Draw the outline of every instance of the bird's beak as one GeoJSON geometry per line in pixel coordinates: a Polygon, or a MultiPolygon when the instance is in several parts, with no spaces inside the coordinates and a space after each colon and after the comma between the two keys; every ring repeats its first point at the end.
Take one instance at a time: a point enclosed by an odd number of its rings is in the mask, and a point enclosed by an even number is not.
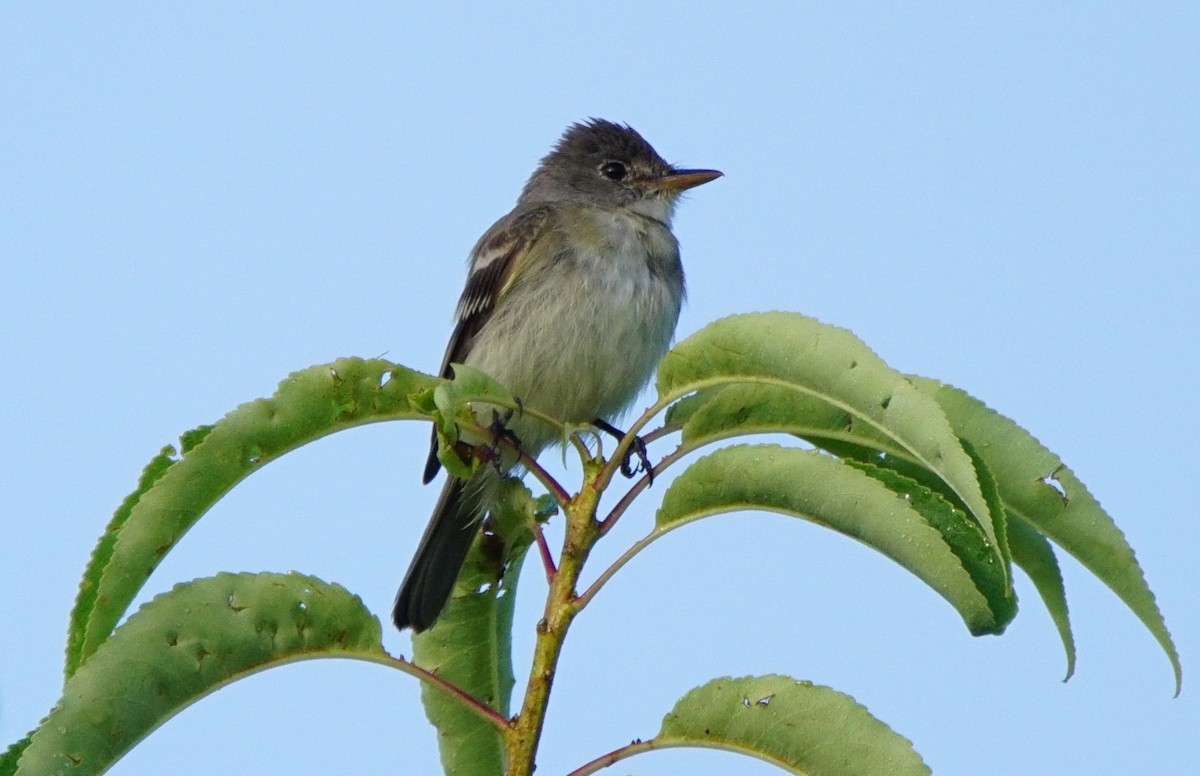
{"type": "Polygon", "coordinates": [[[700,169],[677,169],[666,175],[648,180],[644,183],[649,187],[676,193],[704,184],[722,176],[722,172],[716,170],[700,169]]]}

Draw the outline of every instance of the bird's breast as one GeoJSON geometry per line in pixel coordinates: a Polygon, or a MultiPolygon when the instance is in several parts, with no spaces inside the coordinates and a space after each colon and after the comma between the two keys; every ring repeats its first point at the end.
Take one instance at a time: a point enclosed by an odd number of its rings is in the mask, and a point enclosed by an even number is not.
{"type": "MultiPolygon", "coordinates": [[[[515,283],[478,337],[467,362],[498,379],[524,404],[570,423],[586,423],[598,417],[611,419],[624,411],[648,380],[672,339],[685,290],[677,243],[665,225],[637,216],[604,211],[585,215],[585,220],[559,231],[555,253],[520,283],[515,283]]],[[[527,427],[514,429],[527,447],[541,447],[554,436],[527,423],[527,427]]]]}

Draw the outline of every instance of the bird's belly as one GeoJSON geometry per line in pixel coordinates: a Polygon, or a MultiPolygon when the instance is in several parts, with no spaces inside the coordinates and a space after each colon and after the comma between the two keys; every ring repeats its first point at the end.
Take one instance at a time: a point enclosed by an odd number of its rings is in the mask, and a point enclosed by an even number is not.
{"type": "MultiPolygon", "coordinates": [[[[626,409],[649,379],[670,342],[678,318],[682,288],[650,272],[643,256],[633,260],[603,263],[586,261],[561,262],[545,270],[565,276],[515,289],[480,334],[467,361],[505,385],[524,405],[569,423],[587,423],[597,418],[612,419],[626,409]]],[[[540,448],[558,436],[541,424],[513,419],[513,428],[527,448],[540,448]]]]}

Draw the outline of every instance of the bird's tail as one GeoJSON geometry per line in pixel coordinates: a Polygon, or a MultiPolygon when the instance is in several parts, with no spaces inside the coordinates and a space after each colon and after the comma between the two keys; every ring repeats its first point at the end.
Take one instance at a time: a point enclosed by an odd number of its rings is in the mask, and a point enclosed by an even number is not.
{"type": "Polygon", "coordinates": [[[478,474],[468,482],[449,476],[436,505],[431,519],[396,597],[393,613],[394,624],[401,630],[410,627],[419,632],[431,626],[439,616],[449,598],[483,514],[487,488],[485,483],[476,481],[478,474]]]}

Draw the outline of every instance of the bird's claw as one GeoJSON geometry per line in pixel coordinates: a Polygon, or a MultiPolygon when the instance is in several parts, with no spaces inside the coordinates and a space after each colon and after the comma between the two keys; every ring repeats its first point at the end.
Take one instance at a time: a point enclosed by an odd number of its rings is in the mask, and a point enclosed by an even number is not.
{"type": "MultiPolygon", "coordinates": [[[[646,473],[648,485],[652,485],[655,472],[649,459],[646,445],[642,437],[634,435],[630,447],[626,452],[619,467],[623,476],[630,479],[642,472],[646,473]],[[638,462],[636,466],[632,463],[635,456],[638,462]]],[[[625,433],[602,419],[598,419],[592,422],[595,427],[619,440],[625,437],[625,433]]]]}
{"type": "Polygon", "coordinates": [[[511,418],[513,414],[511,410],[505,413],[502,418],[498,410],[493,409],[493,418],[489,428],[493,438],[487,448],[490,460],[497,472],[501,472],[501,448],[503,440],[508,440],[514,448],[520,450],[520,440],[506,424],[511,418]]]}
{"type": "Polygon", "coordinates": [[[620,465],[620,472],[627,478],[631,478],[644,471],[647,475],[648,485],[652,485],[654,477],[654,469],[649,459],[646,444],[640,436],[634,436],[630,447],[627,451],[620,465]],[[638,460],[637,466],[633,465],[632,460],[635,456],[638,460]]]}

